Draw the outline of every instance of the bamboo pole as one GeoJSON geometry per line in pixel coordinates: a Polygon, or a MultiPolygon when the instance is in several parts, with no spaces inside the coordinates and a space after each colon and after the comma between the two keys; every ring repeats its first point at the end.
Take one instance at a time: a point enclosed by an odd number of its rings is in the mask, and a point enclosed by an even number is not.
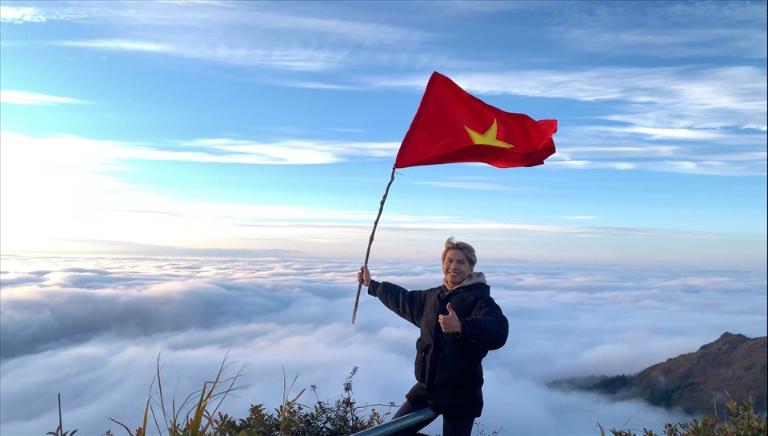
{"type": "MultiPolygon", "coordinates": [[[[364,263],[364,267],[367,267],[372,244],[378,223],[382,213],[383,209],[390,187],[394,181],[396,168],[393,164],[391,175],[383,196],[380,202],[380,205],[378,213],[374,223],[372,231],[370,235],[366,253],[364,263]]],[[[362,283],[359,283],[356,294],[352,317],[352,322],[354,325],[356,318],[356,314],[358,306],[362,283]]]]}

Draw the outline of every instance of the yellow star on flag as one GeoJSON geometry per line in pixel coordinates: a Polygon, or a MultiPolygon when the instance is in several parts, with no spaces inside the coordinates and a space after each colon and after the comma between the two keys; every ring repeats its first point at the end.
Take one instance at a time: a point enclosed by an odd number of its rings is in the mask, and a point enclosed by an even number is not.
{"type": "Polygon", "coordinates": [[[480,145],[486,145],[504,148],[512,148],[515,146],[497,139],[497,122],[495,118],[488,131],[482,134],[466,126],[464,126],[473,143],[480,145]]]}

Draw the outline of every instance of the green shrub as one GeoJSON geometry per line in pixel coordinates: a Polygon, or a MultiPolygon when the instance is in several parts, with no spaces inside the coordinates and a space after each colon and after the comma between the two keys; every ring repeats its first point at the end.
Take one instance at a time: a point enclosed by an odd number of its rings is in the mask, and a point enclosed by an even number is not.
{"type": "MultiPolygon", "coordinates": [[[[322,436],[347,435],[367,429],[382,423],[396,405],[392,402],[386,404],[358,405],[353,396],[353,380],[358,371],[357,366],[353,368],[343,384],[343,390],[339,398],[333,401],[319,399],[317,385],[309,386],[317,401],[309,405],[299,402],[307,391],[304,387],[295,395],[291,395],[298,376],[288,385],[283,370],[283,396],[281,405],[273,411],[269,411],[260,403],[250,405],[248,417],[237,419],[217,411],[225,398],[232,392],[247,387],[236,383],[242,376],[242,367],[231,377],[225,377],[227,356],[222,362],[213,380],[204,382],[201,389],[190,394],[177,406],[175,398],[166,399],[162,388],[160,357],[158,356],[155,377],[150,386],[150,394],[143,411],[142,423],[132,431],[129,426],[110,418],[114,422],[118,424],[131,436],[146,436],[151,419],[158,434],[172,436],[322,436]]],[[[768,433],[768,424],[765,417],[755,412],[752,400],[740,402],[730,399],[726,402],[726,415],[721,419],[716,416],[709,416],[682,423],[666,424],[662,436],[764,436],[768,433]]],[[[47,434],[54,436],[73,436],[77,430],[64,432],[61,417],[61,402],[59,394],[59,423],[55,431],[47,434]]],[[[611,429],[607,432],[613,436],[638,436],[632,430],[611,429]]],[[[643,428],[641,436],[661,436],[650,429],[643,428]]],[[[476,423],[477,435],[486,435],[485,431],[480,423],[476,423]]],[[[604,428],[598,423],[599,436],[606,436],[604,428]]],[[[103,436],[114,436],[110,429],[103,436]]]]}
{"type": "Polygon", "coordinates": [[[353,397],[353,386],[352,381],[358,370],[354,366],[343,385],[343,392],[340,398],[332,402],[320,400],[317,396],[317,387],[313,385],[311,389],[316,397],[316,402],[311,406],[300,403],[299,399],[305,391],[304,388],[290,400],[288,394],[293,386],[284,389],[283,402],[274,414],[267,411],[262,404],[251,405],[249,417],[237,420],[221,413],[216,419],[218,435],[249,436],[286,435],[317,436],[347,435],[384,423],[384,418],[374,406],[393,407],[395,403],[358,406],[353,397]],[[367,416],[361,414],[362,409],[371,409],[367,416]]]}
{"type": "MultiPolygon", "coordinates": [[[[318,436],[345,435],[357,432],[384,423],[383,415],[374,407],[379,406],[390,409],[384,416],[389,414],[395,403],[358,406],[353,396],[353,379],[359,368],[354,367],[343,384],[343,392],[340,398],[332,402],[319,399],[316,385],[310,387],[316,398],[316,402],[310,406],[299,402],[307,388],[302,389],[295,395],[291,396],[298,374],[288,386],[283,371],[283,399],[279,407],[270,413],[261,403],[251,405],[247,418],[237,419],[217,411],[225,398],[232,392],[247,387],[236,383],[242,377],[242,366],[233,377],[225,377],[227,366],[225,357],[213,380],[204,382],[201,389],[190,394],[177,406],[175,398],[166,399],[163,390],[160,360],[158,355],[155,377],[150,386],[150,394],[144,407],[142,423],[134,430],[122,422],[109,418],[124,429],[131,436],[143,436],[155,429],[159,435],[178,436],[273,436],[277,435],[318,436]],[[371,409],[367,415],[362,414],[365,409],[371,409]],[[147,428],[154,422],[154,429],[147,428]]],[[[71,436],[75,433],[61,433],[61,423],[54,436],[71,436]]],[[[103,436],[113,436],[109,429],[103,436]]]]}
{"type": "MultiPolygon", "coordinates": [[[[727,415],[723,421],[714,416],[707,416],[701,419],[694,419],[690,422],[671,424],[666,424],[663,435],[668,436],[765,436],[768,432],[768,421],[755,412],[752,400],[748,399],[740,403],[730,398],[726,403],[727,415]]],[[[637,436],[630,430],[622,430],[610,429],[610,434],[614,436],[637,436]]],[[[644,436],[660,436],[656,433],[644,428],[642,434],[644,436]]],[[[598,423],[600,435],[605,436],[604,428],[598,423]]]]}

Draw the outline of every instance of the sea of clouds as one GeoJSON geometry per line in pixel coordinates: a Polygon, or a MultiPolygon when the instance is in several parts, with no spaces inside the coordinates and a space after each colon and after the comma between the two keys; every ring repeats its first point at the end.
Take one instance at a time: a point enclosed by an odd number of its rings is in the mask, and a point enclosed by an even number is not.
{"type": "MultiPolygon", "coordinates": [[[[355,365],[354,398],[361,404],[400,403],[413,382],[412,368],[417,330],[363,292],[356,325],[350,323],[359,261],[297,256],[258,258],[36,257],[2,256],[0,304],[0,434],[11,436],[38,435],[54,430],[58,422],[56,395],[62,393],[64,430],[78,429],[78,435],[99,435],[110,429],[118,435],[123,431],[108,416],[135,428],[140,424],[159,354],[165,394],[181,400],[214,376],[226,353],[230,376],[245,364],[239,383],[248,386],[227,398],[221,410],[238,418],[247,416],[249,404],[260,403],[273,410],[284,397],[284,373],[289,382],[298,374],[292,393],[316,384],[316,395],[309,390],[300,399],[306,404],[340,397],[344,380],[355,365]]],[[[652,407],[639,401],[616,401],[589,393],[552,390],[545,383],[557,379],[589,375],[633,373],[671,357],[694,350],[728,331],[753,337],[766,335],[766,270],[707,269],[579,265],[497,261],[477,265],[490,281],[492,294],[510,320],[508,345],[484,359],[486,408],[479,421],[486,433],[499,429],[502,435],[599,435],[597,426],[661,430],[664,423],[687,419],[683,413],[652,407]]],[[[395,282],[413,290],[438,285],[441,276],[437,262],[370,262],[373,278],[395,282]]],[[[433,434],[441,431],[439,419],[426,430],[433,434]]]]}

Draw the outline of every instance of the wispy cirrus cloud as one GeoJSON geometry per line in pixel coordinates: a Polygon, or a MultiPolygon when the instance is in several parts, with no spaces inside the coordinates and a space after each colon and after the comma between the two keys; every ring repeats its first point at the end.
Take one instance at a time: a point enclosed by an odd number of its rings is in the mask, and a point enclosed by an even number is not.
{"type": "MultiPolygon", "coordinates": [[[[0,6],[0,22],[3,22],[20,25],[28,25],[31,23],[44,23],[58,21],[79,21],[92,19],[94,15],[92,11],[97,10],[101,10],[106,14],[110,9],[116,14],[121,15],[124,13],[115,8],[102,8],[80,4],[65,2],[13,2],[25,6],[14,6],[6,5],[0,6]]],[[[91,2],[92,6],[98,4],[97,2],[91,2]]],[[[119,2],[114,2],[115,6],[119,2]]]]}
{"type": "Polygon", "coordinates": [[[603,130],[624,133],[645,135],[652,139],[697,140],[714,140],[722,138],[726,136],[724,133],[710,129],[696,129],[674,128],[643,127],[641,126],[629,126],[627,127],[605,127],[599,128],[603,130]]]}
{"type": "Polygon", "coordinates": [[[761,2],[692,2],[649,5],[638,3],[615,3],[604,9],[607,13],[596,13],[593,5],[586,4],[572,9],[569,16],[561,15],[556,26],[552,26],[550,34],[561,42],[579,50],[623,56],[627,54],[666,59],[703,57],[718,58],[765,59],[766,53],[765,25],[766,5],[761,2]]]}
{"type": "Polygon", "coordinates": [[[362,86],[353,84],[337,83],[317,81],[295,80],[269,80],[269,83],[280,86],[308,89],[333,90],[359,91],[366,89],[362,86]]]}
{"type": "Polygon", "coordinates": [[[734,129],[686,129],[644,128],[637,126],[581,126],[561,132],[557,153],[548,160],[548,165],[569,168],[597,168],[626,169],[720,175],[765,175],[766,166],[765,136],[751,131],[738,131],[734,129]]]}
{"type": "Polygon", "coordinates": [[[37,148],[53,152],[59,144],[70,150],[87,149],[91,156],[97,157],[101,164],[114,163],[129,159],[211,163],[223,163],[289,165],[324,164],[339,162],[355,157],[390,157],[399,146],[396,142],[323,141],[319,140],[290,139],[271,142],[225,138],[209,138],[160,144],[132,143],[104,140],[97,140],[71,135],[63,135],[44,137],[37,137],[15,132],[3,131],[2,136],[4,143],[8,144],[8,153],[24,144],[37,148]]]}
{"type": "Polygon", "coordinates": [[[679,173],[715,175],[733,175],[754,176],[766,174],[765,166],[766,152],[761,153],[747,154],[739,156],[732,155],[724,156],[718,160],[658,160],[645,162],[629,161],[618,161],[607,159],[601,156],[594,159],[553,159],[547,163],[553,167],[572,169],[602,169],[625,170],[638,170],[679,173]]]}
{"type": "Polygon", "coordinates": [[[90,48],[112,50],[169,53],[174,51],[174,47],[168,44],[137,40],[111,39],[99,39],[95,40],[82,40],[60,41],[55,44],[66,47],[75,47],[90,48]]]}
{"type": "Polygon", "coordinates": [[[37,8],[24,6],[20,7],[16,6],[0,6],[0,22],[19,23],[28,23],[30,22],[35,23],[46,22],[46,17],[37,8]]]}
{"type": "MultiPolygon", "coordinates": [[[[224,44],[226,32],[216,31],[222,27],[236,29],[249,35],[257,35],[264,31],[281,33],[285,40],[296,40],[310,35],[315,36],[324,35],[339,38],[353,45],[411,43],[432,39],[434,35],[427,31],[373,20],[359,20],[334,17],[325,17],[320,14],[305,13],[311,8],[298,8],[292,12],[276,11],[267,4],[257,5],[223,1],[164,1],[140,3],[129,1],[114,1],[109,3],[97,2],[74,3],[54,2],[41,2],[32,7],[3,6],[3,21],[23,22],[53,20],[87,20],[109,25],[112,30],[122,35],[138,33],[137,28],[157,37],[179,35],[182,31],[192,29],[204,30],[224,44]]],[[[231,38],[231,42],[243,38],[231,38]]]]}
{"type": "Polygon", "coordinates": [[[411,44],[433,39],[435,35],[427,31],[413,29],[398,25],[381,23],[374,21],[361,21],[319,17],[261,11],[250,11],[240,18],[243,22],[258,22],[262,27],[281,29],[292,31],[309,31],[313,33],[338,35],[356,44],[386,44],[407,43],[411,44]]]}
{"type": "MultiPolygon", "coordinates": [[[[728,127],[756,126],[762,130],[766,124],[766,72],[762,68],[750,66],[734,66],[715,68],[683,67],[655,67],[647,68],[609,67],[575,70],[545,70],[537,69],[489,73],[459,73],[451,75],[455,81],[469,91],[481,94],[499,94],[570,99],[587,102],[620,101],[629,103],[625,113],[606,118],[646,128],[686,128],[709,129],[728,127]]],[[[424,77],[415,76],[390,79],[370,79],[373,86],[423,88],[424,77]]]]}
{"type": "Polygon", "coordinates": [[[182,153],[181,158],[188,152],[198,152],[205,153],[215,161],[221,152],[231,153],[228,159],[236,160],[238,156],[244,159],[241,163],[303,164],[317,164],[338,162],[355,157],[391,157],[399,147],[399,143],[391,142],[322,141],[294,139],[278,141],[269,143],[227,138],[206,138],[180,143],[175,150],[164,150],[149,156],[156,156],[161,159],[172,159],[175,153],[182,153]]]}
{"type": "MultiPolygon", "coordinates": [[[[309,8],[300,8],[292,12],[290,7],[275,11],[267,4],[239,4],[235,2],[165,2],[117,2],[114,7],[107,8],[102,5],[79,4],[62,7],[57,4],[48,4],[40,9],[39,15],[79,16],[107,25],[106,31],[98,38],[55,41],[55,45],[74,48],[162,54],[188,59],[262,68],[298,71],[318,71],[358,66],[362,64],[403,62],[404,58],[421,59],[428,55],[422,52],[409,54],[411,48],[434,38],[433,34],[422,29],[413,29],[394,23],[332,17],[309,8]],[[370,46],[376,46],[377,50],[371,51],[370,46]]],[[[312,80],[299,80],[286,83],[304,87],[318,87],[319,82],[312,80]]]]}
{"type": "Polygon", "coordinates": [[[535,188],[518,187],[502,185],[502,184],[484,181],[460,180],[447,180],[443,181],[416,181],[411,183],[418,185],[425,185],[443,188],[452,189],[476,190],[493,191],[503,191],[526,192],[536,190],[535,188]]]}
{"type": "MultiPolygon", "coordinates": [[[[380,48],[373,52],[368,47],[347,46],[343,43],[339,44],[318,44],[314,42],[291,41],[287,39],[278,44],[259,44],[259,37],[248,40],[228,40],[227,38],[191,39],[186,35],[177,36],[167,35],[160,32],[149,41],[145,36],[136,39],[120,38],[55,41],[53,45],[65,47],[128,52],[164,54],[187,59],[259,68],[280,69],[302,72],[315,72],[382,65],[386,65],[404,68],[429,66],[438,63],[444,66],[463,67],[476,67],[482,63],[450,58],[446,55],[420,52],[411,52],[401,49],[380,48]]],[[[270,78],[265,80],[270,83],[292,87],[312,89],[362,89],[370,87],[356,82],[341,80],[337,83],[312,80],[275,80],[270,78]]]]}
{"type": "Polygon", "coordinates": [[[557,153],[558,159],[570,159],[575,155],[591,155],[615,158],[636,158],[671,157],[680,152],[681,147],[674,145],[652,146],[654,145],[617,145],[613,146],[607,145],[575,145],[567,146],[558,147],[557,153]]]}
{"type": "Polygon", "coordinates": [[[6,104],[23,105],[50,105],[73,104],[84,104],[88,103],[87,101],[75,98],[52,95],[38,93],[25,91],[11,90],[0,90],[0,103],[6,104]]]}
{"type": "Polygon", "coordinates": [[[584,25],[580,27],[568,28],[558,27],[557,30],[563,41],[580,50],[603,53],[622,54],[631,53],[660,58],[684,58],[725,56],[752,59],[765,59],[766,39],[753,29],[737,28],[679,29],[661,28],[650,31],[647,27],[625,28],[598,28],[584,25]]]}
{"type": "Polygon", "coordinates": [[[75,40],[57,42],[56,45],[67,47],[83,48],[132,52],[143,52],[174,55],[180,57],[232,64],[294,70],[322,70],[336,67],[342,63],[345,55],[335,51],[320,49],[310,49],[297,47],[275,48],[260,48],[244,43],[225,44],[201,41],[193,43],[159,37],[155,41],[120,39],[75,40]]]}
{"type": "Polygon", "coordinates": [[[599,218],[599,217],[592,215],[570,215],[568,216],[560,216],[559,218],[567,220],[588,221],[595,220],[599,218]]]}

